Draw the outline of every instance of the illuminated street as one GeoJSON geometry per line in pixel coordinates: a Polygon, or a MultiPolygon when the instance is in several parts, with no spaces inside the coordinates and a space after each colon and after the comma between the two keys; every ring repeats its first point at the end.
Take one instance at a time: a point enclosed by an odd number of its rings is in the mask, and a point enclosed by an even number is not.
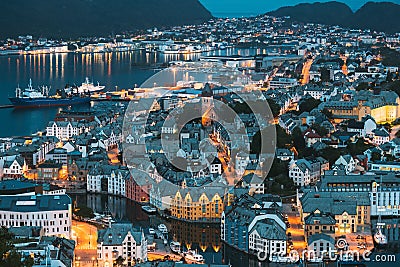
{"type": "Polygon", "coordinates": [[[293,244],[293,250],[295,250],[299,252],[305,249],[306,249],[307,245],[305,241],[304,230],[302,227],[302,223],[301,220],[300,215],[297,208],[296,207],[296,211],[292,211],[291,206],[293,204],[283,204],[283,214],[286,215],[287,213],[290,226],[290,227],[287,228],[287,235],[290,231],[293,244]]]}
{"type": "Polygon", "coordinates": [[[112,164],[120,164],[118,157],[118,149],[113,149],[109,151],[108,152],[107,154],[109,159],[111,163],[112,164]]]}
{"type": "Polygon", "coordinates": [[[310,76],[309,72],[313,62],[313,59],[307,59],[303,66],[302,73],[301,85],[309,84],[310,76]]]}
{"type": "Polygon", "coordinates": [[[74,220],[72,226],[72,236],[76,243],[75,254],[75,266],[79,266],[83,267],[88,266],[96,266],[97,252],[97,228],[94,226],[87,223],[74,220]]]}

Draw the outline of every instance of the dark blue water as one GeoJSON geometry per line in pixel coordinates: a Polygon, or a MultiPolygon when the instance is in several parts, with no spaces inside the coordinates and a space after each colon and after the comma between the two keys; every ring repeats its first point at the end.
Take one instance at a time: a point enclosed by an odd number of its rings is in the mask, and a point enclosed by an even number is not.
{"type": "MultiPolygon", "coordinates": [[[[18,84],[25,89],[31,78],[35,88],[42,85],[52,86],[50,93],[54,93],[56,89],[64,87],[67,83],[80,85],[88,77],[95,82],[106,86],[106,90],[111,90],[131,88],[142,83],[156,73],[160,64],[174,60],[194,60],[202,55],[197,54],[191,55],[175,55],[147,54],[141,50],[140,51],[108,53],[84,54],[69,53],[59,54],[26,55],[18,56],[0,56],[0,105],[10,104],[8,97],[14,96],[16,88],[18,84]]],[[[0,129],[0,137],[25,135],[29,135],[45,128],[48,121],[53,119],[60,108],[36,108],[19,110],[13,109],[0,109],[0,117],[3,123],[0,129]]],[[[249,55],[254,55],[257,51],[253,49],[229,49],[205,54],[228,55],[234,54],[249,55]]]]}

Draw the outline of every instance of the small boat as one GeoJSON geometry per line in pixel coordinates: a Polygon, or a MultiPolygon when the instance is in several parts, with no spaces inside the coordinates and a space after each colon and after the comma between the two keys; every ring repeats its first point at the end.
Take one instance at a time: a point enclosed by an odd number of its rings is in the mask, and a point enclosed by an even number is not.
{"type": "Polygon", "coordinates": [[[115,219],[114,221],[111,215],[107,215],[105,216],[100,220],[105,224],[114,223],[115,223],[115,219]]]}
{"type": "Polygon", "coordinates": [[[388,243],[386,235],[383,234],[381,230],[382,229],[378,229],[376,233],[374,235],[374,241],[377,246],[378,247],[380,248],[386,246],[388,243]]]}
{"type": "MultiPolygon", "coordinates": [[[[385,247],[388,243],[388,242],[387,238],[385,234],[383,234],[381,229],[385,226],[385,224],[381,219],[381,213],[379,213],[378,218],[376,229],[376,232],[373,237],[374,242],[377,248],[381,248],[385,247]]],[[[379,192],[381,192],[382,184],[382,176],[380,177],[379,192]]]]}
{"type": "Polygon", "coordinates": [[[176,241],[172,241],[171,243],[170,241],[170,245],[171,251],[177,254],[180,254],[181,252],[181,245],[180,243],[176,241]]]}
{"type": "Polygon", "coordinates": [[[142,206],[142,210],[143,210],[148,213],[151,214],[153,214],[157,211],[156,208],[154,208],[150,206],[142,206]]]}
{"type": "Polygon", "coordinates": [[[156,234],[155,229],[153,228],[149,228],[149,234],[153,235],[156,234]]]}
{"type": "Polygon", "coordinates": [[[202,255],[198,254],[196,251],[190,250],[184,253],[184,259],[192,263],[204,263],[204,259],[202,255]]]}
{"type": "Polygon", "coordinates": [[[168,233],[168,229],[167,228],[164,224],[160,224],[159,226],[158,224],[158,229],[161,233],[166,234],[168,233]]]}

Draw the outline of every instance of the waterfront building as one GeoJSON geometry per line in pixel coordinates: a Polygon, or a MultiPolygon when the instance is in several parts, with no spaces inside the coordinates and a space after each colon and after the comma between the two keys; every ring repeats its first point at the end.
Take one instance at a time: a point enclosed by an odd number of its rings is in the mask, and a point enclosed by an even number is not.
{"type": "Polygon", "coordinates": [[[274,253],[281,255],[286,255],[286,225],[278,207],[271,206],[266,208],[261,200],[255,198],[245,193],[235,201],[232,205],[227,207],[223,213],[221,219],[221,239],[227,244],[246,253],[256,253],[261,250],[270,255],[274,253]]]}
{"type": "Polygon", "coordinates": [[[65,195],[24,195],[4,196],[0,196],[0,225],[9,228],[9,227],[32,226],[39,226],[43,227],[45,236],[54,236],[70,238],[71,234],[72,216],[72,201],[68,195],[64,194],[65,195]]]}
{"type": "Polygon", "coordinates": [[[370,203],[368,195],[355,193],[351,194],[339,194],[328,192],[321,192],[309,191],[303,195],[301,199],[300,212],[301,218],[304,222],[307,217],[312,213],[316,214],[324,212],[325,213],[330,213],[334,218],[336,222],[335,227],[335,234],[342,233],[352,233],[357,232],[357,227],[367,225],[370,223],[370,203]]]}
{"type": "Polygon", "coordinates": [[[172,196],[171,203],[171,216],[179,219],[191,221],[219,221],[224,209],[224,202],[226,193],[225,190],[226,185],[222,187],[218,186],[209,186],[193,188],[186,188],[184,184],[183,188],[178,189],[176,193],[172,196]]]}
{"type": "Polygon", "coordinates": [[[97,258],[99,262],[99,266],[108,267],[112,267],[118,258],[123,258],[123,265],[132,266],[136,263],[139,262],[147,261],[147,241],[142,230],[137,230],[129,223],[115,223],[106,229],[98,231],[97,250],[97,258]]]}
{"type": "Polygon", "coordinates": [[[72,160],[72,163],[69,163],[67,168],[68,170],[68,174],[73,180],[83,182],[87,182],[87,178],[89,171],[95,167],[98,162],[93,160],[91,160],[88,158],[81,158],[76,160],[72,160]]]}
{"type": "Polygon", "coordinates": [[[106,193],[119,196],[126,196],[126,181],[129,179],[130,175],[128,168],[122,166],[112,165],[108,165],[108,163],[100,162],[94,167],[90,170],[87,176],[87,191],[93,193],[106,193]]]}
{"type": "Polygon", "coordinates": [[[126,191],[126,197],[134,201],[143,203],[147,203],[150,201],[149,197],[150,191],[152,187],[150,181],[150,177],[146,172],[137,170],[138,169],[133,169],[131,170],[131,174],[129,177],[125,182],[126,188],[125,193],[126,191]]]}

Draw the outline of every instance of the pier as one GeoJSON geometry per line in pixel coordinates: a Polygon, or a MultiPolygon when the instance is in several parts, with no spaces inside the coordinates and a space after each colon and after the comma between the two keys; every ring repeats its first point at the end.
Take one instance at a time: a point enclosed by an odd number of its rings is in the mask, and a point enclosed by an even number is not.
{"type": "Polygon", "coordinates": [[[8,105],[0,105],[0,109],[12,108],[15,106],[10,104],[8,105]]]}

